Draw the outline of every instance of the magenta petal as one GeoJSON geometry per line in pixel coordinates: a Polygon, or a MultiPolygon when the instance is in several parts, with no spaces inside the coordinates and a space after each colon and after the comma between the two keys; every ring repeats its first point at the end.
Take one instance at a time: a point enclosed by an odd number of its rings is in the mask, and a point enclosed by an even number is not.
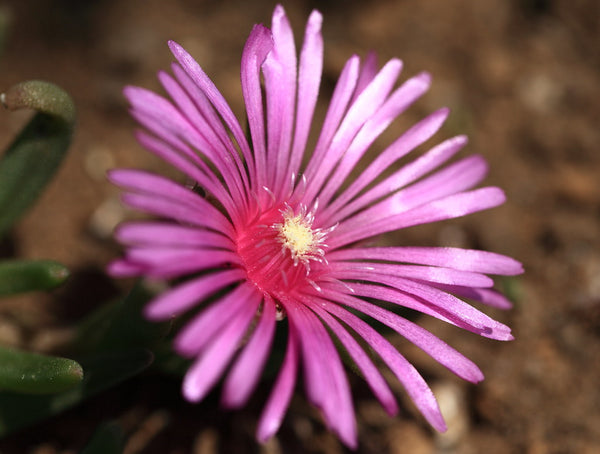
{"type": "Polygon", "coordinates": [[[297,335],[294,326],[290,324],[288,341],[284,361],[258,423],[256,435],[259,441],[265,442],[275,434],[281,425],[285,411],[289,405],[296,380],[299,358],[297,335]]]}
{"type": "Polygon", "coordinates": [[[266,137],[264,127],[264,121],[263,104],[260,86],[260,68],[273,44],[270,31],[263,26],[257,24],[253,29],[247,41],[242,55],[241,74],[242,93],[244,97],[253,144],[254,168],[257,173],[254,177],[256,186],[261,187],[267,183],[266,170],[266,137]]]}
{"type": "Polygon", "coordinates": [[[330,261],[345,260],[380,260],[403,263],[410,263],[453,268],[451,269],[482,273],[502,275],[514,275],[523,273],[523,267],[518,261],[506,256],[485,251],[445,247],[373,247],[371,248],[362,248],[342,249],[331,252],[328,256],[330,261]]]}
{"type": "Polygon", "coordinates": [[[165,72],[160,72],[159,79],[182,113],[189,119],[190,124],[193,128],[193,133],[184,136],[187,141],[195,146],[214,163],[218,171],[223,177],[228,187],[235,192],[240,203],[245,202],[245,195],[248,190],[246,174],[237,151],[220,142],[220,139],[214,131],[219,126],[213,126],[199,111],[195,104],[178,82],[165,72]],[[233,159],[235,166],[230,165],[233,159]]]}
{"type": "Polygon", "coordinates": [[[307,23],[303,46],[301,51],[298,80],[298,91],[296,111],[296,122],[292,150],[287,171],[287,175],[294,175],[298,173],[307,142],[313,115],[318,95],[323,63],[323,39],[321,33],[322,15],[316,11],[312,11],[307,23]]]}
{"type": "Polygon", "coordinates": [[[237,348],[255,314],[257,308],[261,300],[261,296],[252,289],[248,289],[243,296],[247,298],[240,311],[234,314],[223,329],[201,354],[199,358],[191,367],[186,374],[183,383],[183,394],[189,400],[195,402],[200,401],[216,383],[222,374],[237,348]]]}
{"type": "Polygon", "coordinates": [[[177,336],[174,343],[175,349],[179,354],[188,357],[192,357],[198,355],[217,333],[219,333],[229,321],[231,317],[243,309],[251,295],[246,286],[242,285],[231,291],[205,309],[188,322],[177,336]]]}
{"type": "Polygon", "coordinates": [[[405,388],[418,409],[432,426],[442,432],[446,430],[446,426],[435,397],[429,387],[421,376],[416,370],[385,338],[363,321],[354,315],[333,304],[328,306],[328,310],[339,318],[353,329],[378,353],[405,388]]]}
{"type": "Polygon", "coordinates": [[[492,319],[488,316],[461,300],[449,294],[429,285],[405,279],[380,275],[371,276],[366,273],[362,273],[352,277],[363,280],[369,280],[380,284],[384,284],[396,289],[407,295],[412,295],[416,297],[436,312],[447,318],[458,320],[470,328],[471,331],[479,333],[482,336],[500,340],[512,340],[513,338],[509,327],[492,319]]]}
{"type": "MultiPolygon", "coordinates": [[[[315,149],[305,170],[305,174],[317,170],[322,163],[325,155],[339,125],[343,118],[355,88],[358,76],[359,60],[357,56],[352,56],[346,63],[341,73],[335,88],[315,149]]],[[[299,188],[298,191],[303,191],[307,188],[299,188]]],[[[299,195],[304,196],[301,192],[299,195]]]]}
{"type": "Polygon", "coordinates": [[[493,286],[493,280],[484,274],[476,273],[449,268],[408,265],[387,264],[366,262],[331,262],[332,275],[338,277],[345,277],[348,270],[364,270],[371,274],[382,274],[388,276],[400,277],[433,283],[462,286],[481,287],[489,287],[493,286]]]}
{"type": "Polygon", "coordinates": [[[259,379],[265,363],[274,337],[276,317],[275,303],[271,300],[265,300],[262,307],[263,311],[258,324],[250,340],[233,366],[224,384],[222,403],[226,406],[232,408],[243,406],[249,398],[259,379]]]}
{"type": "Polygon", "coordinates": [[[113,277],[118,278],[124,278],[129,277],[138,276],[142,274],[146,271],[147,267],[136,263],[133,263],[125,259],[118,259],[113,261],[108,265],[107,270],[108,274],[113,277]]]}
{"type": "Polygon", "coordinates": [[[367,238],[383,233],[412,226],[459,217],[500,205],[506,200],[503,191],[494,187],[487,187],[452,195],[439,199],[405,212],[384,214],[380,213],[377,220],[369,224],[359,218],[351,218],[340,223],[335,236],[329,242],[329,247],[333,249],[367,238]]]}
{"type": "MultiPolygon", "coordinates": [[[[430,134],[421,134],[420,127],[427,128],[426,119],[409,130],[396,142],[397,146],[392,145],[379,156],[343,194],[328,207],[327,212],[332,212],[336,221],[344,218],[348,215],[362,209],[380,198],[393,193],[404,186],[411,183],[441,165],[457,153],[467,142],[466,137],[460,136],[444,141],[410,163],[404,166],[354,200],[350,202],[351,198],[368,185],[373,179],[393,162],[398,159],[428,138],[430,134]],[[336,207],[341,207],[335,213],[336,207]]],[[[430,133],[434,133],[437,129],[431,128],[430,133]]]]}
{"type": "Polygon", "coordinates": [[[395,415],[398,411],[398,404],[385,380],[363,349],[339,322],[338,322],[317,304],[311,304],[309,297],[305,301],[329,327],[333,331],[344,346],[360,370],[371,389],[389,415],[395,415]]]}
{"type": "Polygon", "coordinates": [[[243,271],[236,269],[213,273],[200,277],[179,285],[155,298],[146,306],[144,313],[150,320],[164,320],[180,314],[191,308],[209,296],[231,284],[244,278],[243,271]]]}
{"type": "Polygon", "coordinates": [[[366,56],[362,65],[361,66],[360,72],[354,96],[352,102],[356,101],[355,100],[370,83],[377,74],[378,66],[378,60],[377,55],[374,51],[370,51],[366,56]]]}
{"type": "Polygon", "coordinates": [[[320,203],[327,204],[363,155],[381,133],[388,127],[391,122],[421,96],[429,87],[431,78],[428,74],[422,73],[406,82],[394,92],[374,115],[365,123],[351,143],[329,181],[319,195],[320,203]]]}
{"type": "Polygon", "coordinates": [[[197,249],[179,249],[155,247],[131,247],[127,253],[127,259],[133,262],[147,267],[147,272],[151,277],[166,278],[171,278],[186,274],[219,266],[234,264],[239,264],[239,257],[236,253],[229,251],[197,249]]]}
{"type": "Polygon", "coordinates": [[[314,167],[308,166],[305,172],[306,178],[312,182],[304,196],[304,200],[312,200],[316,198],[322,184],[328,177],[348,148],[355,135],[384,102],[398,77],[403,65],[396,58],[387,63],[369,85],[349,108],[318,165],[314,167]]]}
{"type": "Polygon", "coordinates": [[[357,434],[356,423],[349,387],[339,356],[328,333],[316,316],[299,303],[293,313],[288,311],[288,315],[298,331],[303,354],[302,358],[306,373],[306,390],[314,404],[322,410],[326,423],[340,438],[349,447],[355,447],[357,434]]]}
{"type": "Polygon", "coordinates": [[[264,77],[267,108],[268,152],[267,150],[268,161],[273,164],[268,166],[269,177],[268,184],[275,194],[281,194],[283,183],[288,183],[290,175],[286,175],[294,125],[297,77],[297,59],[293,33],[283,7],[279,4],[274,10],[272,22],[272,29],[274,46],[265,61],[262,68],[264,77]]]}
{"type": "Polygon", "coordinates": [[[393,313],[372,304],[349,295],[328,295],[336,301],[373,318],[388,326],[424,351],[461,378],[476,383],[483,379],[483,375],[479,368],[470,360],[438,338],[423,328],[393,313]]]}
{"type": "Polygon", "coordinates": [[[173,41],[169,41],[169,46],[173,54],[191,79],[196,83],[198,87],[211,102],[226,124],[230,129],[239,146],[249,154],[249,147],[242,129],[234,114],[222,95],[211,80],[204,72],[196,61],[178,44],[173,41]]]}
{"type": "Polygon", "coordinates": [[[195,248],[200,247],[211,248],[219,248],[231,250],[235,250],[235,245],[230,238],[214,231],[179,225],[172,223],[143,221],[145,222],[130,222],[120,225],[115,231],[114,237],[123,244],[132,245],[143,245],[168,246],[184,248],[188,247],[195,248]]]}

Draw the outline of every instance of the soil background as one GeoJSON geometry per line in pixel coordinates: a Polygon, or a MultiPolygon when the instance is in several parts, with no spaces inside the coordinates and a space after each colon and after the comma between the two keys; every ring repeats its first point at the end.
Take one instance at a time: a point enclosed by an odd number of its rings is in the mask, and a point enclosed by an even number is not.
{"type": "MultiPolygon", "coordinates": [[[[446,435],[435,434],[415,411],[398,384],[394,384],[402,409],[398,418],[388,418],[359,378],[351,376],[359,427],[359,453],[465,453],[590,454],[600,452],[600,217],[600,1],[586,0],[327,1],[287,1],[285,5],[299,40],[308,14],[316,7],[324,14],[325,71],[319,109],[321,116],[343,63],[353,54],[377,50],[381,63],[397,55],[406,63],[402,80],[425,69],[435,77],[431,91],[397,121],[378,143],[379,149],[417,120],[440,106],[451,107],[451,117],[434,142],[464,131],[471,138],[465,153],[482,153],[491,164],[487,183],[502,186],[509,201],[499,208],[457,220],[395,233],[385,239],[396,244],[452,245],[485,249],[514,256],[524,263],[526,274],[502,283],[516,303],[513,311],[489,313],[512,327],[516,340],[508,343],[494,342],[424,318],[419,322],[475,361],[487,376],[477,387],[463,382],[401,340],[390,337],[429,380],[441,402],[450,430],[446,435]]],[[[66,288],[48,295],[32,295],[0,301],[0,342],[34,350],[51,351],[73,324],[100,303],[130,287],[131,282],[115,282],[103,276],[103,266],[120,251],[109,236],[114,224],[129,215],[119,206],[118,193],[103,177],[107,167],[134,166],[180,177],[136,145],[121,87],[131,84],[161,91],[155,74],[173,61],[166,45],[168,38],[180,42],[200,63],[243,119],[239,75],[240,54],[252,25],[257,22],[270,23],[273,1],[115,0],[17,0],[0,3],[11,19],[0,63],[0,91],[29,78],[55,82],[73,95],[78,111],[78,125],[67,161],[35,207],[21,220],[1,248],[4,257],[51,258],[67,264],[74,273],[66,288]]],[[[265,446],[254,442],[255,421],[269,388],[263,384],[247,408],[232,413],[220,409],[216,391],[200,405],[188,405],[179,394],[180,380],[148,372],[57,417],[0,440],[0,453],[73,454],[83,447],[99,423],[115,419],[127,433],[126,454],[241,453],[341,453],[347,450],[327,431],[299,388],[279,434],[265,446]]],[[[27,120],[28,112],[0,112],[0,149],[4,149],[27,120]]]]}

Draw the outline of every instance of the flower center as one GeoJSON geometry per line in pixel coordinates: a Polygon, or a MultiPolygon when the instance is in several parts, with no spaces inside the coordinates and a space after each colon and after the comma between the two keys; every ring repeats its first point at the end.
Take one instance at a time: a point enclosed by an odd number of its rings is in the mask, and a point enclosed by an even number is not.
{"type": "Polygon", "coordinates": [[[318,287],[315,281],[326,269],[325,251],[326,247],[325,241],[327,234],[333,229],[313,229],[314,212],[308,212],[303,205],[296,211],[286,205],[282,208],[273,208],[262,213],[238,236],[238,252],[244,263],[248,277],[261,291],[280,301],[295,290],[299,290],[307,285],[318,287]]]}
{"type": "Polygon", "coordinates": [[[312,225],[314,218],[312,213],[306,213],[306,209],[301,208],[299,213],[296,215],[290,207],[286,207],[286,209],[281,211],[283,218],[283,223],[276,223],[272,226],[278,233],[277,239],[279,240],[283,248],[288,250],[295,266],[300,262],[309,268],[309,261],[314,260],[321,261],[324,255],[324,251],[321,246],[326,234],[319,229],[313,230],[312,225]]]}

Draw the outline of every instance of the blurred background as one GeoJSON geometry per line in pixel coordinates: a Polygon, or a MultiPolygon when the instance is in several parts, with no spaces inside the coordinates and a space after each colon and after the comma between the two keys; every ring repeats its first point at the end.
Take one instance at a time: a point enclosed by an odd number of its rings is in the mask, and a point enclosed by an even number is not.
{"type": "MultiPolygon", "coordinates": [[[[394,385],[403,411],[397,418],[388,418],[359,378],[351,376],[359,425],[360,453],[529,453],[600,453],[600,126],[600,1],[568,0],[343,1],[284,1],[299,43],[307,16],[314,7],[324,13],[325,67],[319,110],[321,115],[343,64],[353,54],[377,50],[381,63],[396,56],[405,61],[403,80],[423,70],[433,73],[433,89],[394,124],[377,145],[381,147],[427,113],[445,105],[452,109],[451,117],[434,142],[461,132],[471,137],[465,153],[482,153],[491,164],[487,182],[505,188],[509,201],[501,208],[452,221],[395,233],[385,240],[399,244],[449,245],[485,249],[514,256],[525,264],[526,275],[499,283],[515,302],[513,311],[488,313],[513,327],[515,342],[494,342],[424,318],[422,324],[475,361],[487,377],[479,386],[467,385],[399,338],[390,337],[433,385],[451,429],[444,436],[434,433],[413,409],[399,385],[394,385]]],[[[114,225],[130,215],[119,205],[118,190],[107,183],[104,172],[111,167],[139,167],[181,178],[137,146],[121,89],[130,83],[162,92],[155,74],[173,61],[165,42],[171,38],[184,46],[214,80],[241,119],[244,115],[239,80],[239,61],[244,42],[254,22],[269,24],[274,1],[128,0],[0,0],[0,22],[7,24],[0,39],[0,92],[21,80],[42,79],[54,82],[71,94],[79,112],[74,142],[64,164],[46,192],[0,246],[1,257],[50,258],[66,264],[74,274],[66,286],[52,293],[0,300],[0,343],[43,352],[54,350],[69,333],[69,327],[102,302],[131,288],[131,282],[109,280],[102,271],[106,263],[121,252],[110,238],[114,225]]],[[[257,445],[252,434],[269,385],[265,384],[244,411],[220,411],[217,392],[198,405],[185,404],[179,392],[180,378],[147,373],[53,419],[0,439],[0,453],[69,454],[79,452],[102,420],[117,420],[128,436],[125,453],[340,453],[346,450],[324,427],[299,388],[279,435],[265,446],[257,445]]],[[[0,150],[6,148],[31,113],[0,111],[0,150]]]]}

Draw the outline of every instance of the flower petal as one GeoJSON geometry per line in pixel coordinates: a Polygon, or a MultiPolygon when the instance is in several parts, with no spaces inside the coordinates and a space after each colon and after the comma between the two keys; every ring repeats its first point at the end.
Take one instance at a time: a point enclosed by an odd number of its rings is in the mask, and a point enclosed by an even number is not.
{"type": "Polygon", "coordinates": [[[241,296],[245,303],[236,314],[232,316],[223,329],[202,353],[200,357],[190,368],[186,374],[183,383],[183,393],[187,399],[193,402],[199,402],[216,383],[229,363],[255,314],[262,297],[253,288],[242,286],[245,290],[241,296]]]}
{"type": "Polygon", "coordinates": [[[151,320],[163,320],[179,315],[184,312],[201,303],[206,298],[233,283],[243,280],[244,276],[243,270],[235,269],[213,273],[193,279],[177,286],[155,298],[149,302],[144,311],[144,315],[151,320]]]}
{"type": "Polygon", "coordinates": [[[236,361],[224,383],[222,403],[229,408],[235,408],[243,406],[249,398],[259,379],[268,355],[273,339],[275,330],[276,314],[275,303],[270,298],[266,298],[262,305],[263,311],[260,320],[250,340],[236,361]]]}
{"type": "Polygon", "coordinates": [[[283,363],[264,409],[258,423],[256,435],[259,441],[265,442],[275,434],[281,425],[285,412],[289,404],[296,381],[299,358],[299,349],[297,336],[294,326],[290,324],[287,346],[283,363]]]}
{"type": "MultiPolygon", "coordinates": [[[[460,377],[475,384],[483,379],[483,375],[479,368],[473,362],[428,331],[398,315],[360,299],[346,294],[328,292],[323,294],[339,303],[363,313],[388,326],[424,351],[441,364],[460,377]]],[[[327,311],[330,305],[326,307],[327,311]]]]}
{"type": "Polygon", "coordinates": [[[442,432],[446,431],[446,426],[435,397],[425,381],[411,363],[406,360],[387,340],[365,322],[356,316],[334,304],[327,307],[330,312],[356,331],[358,335],[362,337],[385,362],[397,378],[404,386],[407,392],[421,413],[433,427],[442,432]]]}
{"type": "Polygon", "coordinates": [[[452,268],[458,270],[480,273],[503,275],[515,275],[523,273],[523,267],[518,261],[503,255],[485,251],[446,247],[384,247],[356,248],[339,249],[328,254],[328,261],[347,260],[379,260],[402,263],[411,263],[452,268]]]}
{"type": "Polygon", "coordinates": [[[317,304],[314,304],[315,299],[308,297],[304,301],[329,327],[336,335],[354,361],[373,392],[389,415],[395,415],[398,411],[398,406],[395,398],[384,378],[360,345],[337,320],[332,317],[317,304]]]}
{"type": "Polygon", "coordinates": [[[296,119],[293,144],[286,175],[295,175],[299,173],[300,167],[305,150],[320,86],[323,62],[323,40],[321,32],[322,17],[319,12],[313,10],[307,22],[303,45],[300,56],[300,60],[298,80],[298,92],[296,110],[296,119]]]}

